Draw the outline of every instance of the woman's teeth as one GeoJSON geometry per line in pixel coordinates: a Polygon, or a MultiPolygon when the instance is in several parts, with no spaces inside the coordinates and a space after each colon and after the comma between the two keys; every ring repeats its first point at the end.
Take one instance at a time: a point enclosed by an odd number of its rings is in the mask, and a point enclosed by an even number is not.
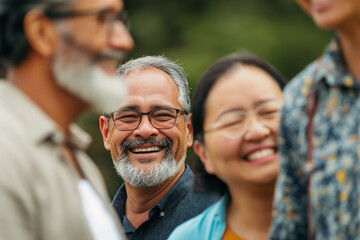
{"type": "Polygon", "coordinates": [[[246,158],[251,161],[255,160],[271,155],[275,153],[275,150],[271,148],[267,148],[269,149],[263,149],[252,153],[247,156],[246,158]]]}
{"type": "Polygon", "coordinates": [[[131,149],[131,152],[135,153],[150,152],[156,152],[161,150],[162,148],[158,146],[153,146],[155,147],[141,148],[135,148],[131,149]]]}

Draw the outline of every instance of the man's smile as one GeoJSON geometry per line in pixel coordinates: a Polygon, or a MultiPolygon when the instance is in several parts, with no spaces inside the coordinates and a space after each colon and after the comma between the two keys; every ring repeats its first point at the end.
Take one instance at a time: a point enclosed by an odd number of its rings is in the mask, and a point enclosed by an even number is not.
{"type": "Polygon", "coordinates": [[[131,151],[133,153],[145,153],[158,152],[164,149],[164,147],[156,146],[152,146],[154,147],[146,147],[142,148],[140,147],[130,148],[129,151],[131,151]]]}

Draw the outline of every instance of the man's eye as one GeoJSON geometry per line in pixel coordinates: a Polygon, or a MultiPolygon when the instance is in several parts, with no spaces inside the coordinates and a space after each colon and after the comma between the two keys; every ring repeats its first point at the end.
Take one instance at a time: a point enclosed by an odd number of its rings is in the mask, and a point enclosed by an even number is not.
{"type": "Polygon", "coordinates": [[[127,13],[126,11],[123,11],[119,12],[116,16],[116,20],[121,21],[126,27],[128,24],[128,18],[127,13]]]}
{"type": "Polygon", "coordinates": [[[153,118],[157,119],[158,120],[166,120],[172,118],[173,118],[175,117],[170,114],[164,113],[162,114],[158,114],[153,116],[153,118]]]}
{"type": "Polygon", "coordinates": [[[97,18],[100,23],[106,23],[110,17],[112,13],[108,10],[103,10],[105,11],[102,11],[98,13],[98,17],[97,18]]]}
{"type": "Polygon", "coordinates": [[[153,119],[157,121],[167,121],[171,119],[175,118],[174,114],[171,113],[167,111],[161,111],[154,113],[152,116],[153,119]]]}
{"type": "Polygon", "coordinates": [[[125,115],[121,116],[117,116],[119,117],[115,118],[115,121],[127,122],[131,122],[138,121],[138,116],[136,115],[125,115]]]}
{"type": "Polygon", "coordinates": [[[174,116],[170,113],[162,112],[164,113],[158,113],[153,115],[153,117],[162,117],[164,116],[167,117],[165,116],[172,117],[174,116]]]}

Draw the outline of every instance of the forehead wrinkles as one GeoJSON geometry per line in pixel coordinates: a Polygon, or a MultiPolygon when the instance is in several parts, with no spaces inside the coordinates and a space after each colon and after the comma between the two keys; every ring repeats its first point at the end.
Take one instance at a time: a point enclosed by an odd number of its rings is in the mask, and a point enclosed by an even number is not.
{"type": "Polygon", "coordinates": [[[160,70],[153,69],[138,70],[130,73],[125,77],[125,82],[128,88],[128,101],[124,104],[130,105],[134,105],[134,103],[144,105],[156,106],[157,105],[162,106],[179,107],[180,105],[178,100],[179,92],[177,86],[171,78],[165,73],[160,70]]]}
{"type": "Polygon", "coordinates": [[[117,11],[123,8],[123,1],[117,0],[80,0],[74,1],[72,0],[75,9],[94,8],[114,8],[115,11],[117,11]]]}

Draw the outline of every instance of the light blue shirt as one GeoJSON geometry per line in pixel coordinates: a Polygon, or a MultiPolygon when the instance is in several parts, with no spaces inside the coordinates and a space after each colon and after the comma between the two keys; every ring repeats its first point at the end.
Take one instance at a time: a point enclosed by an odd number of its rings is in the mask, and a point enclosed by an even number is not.
{"type": "Polygon", "coordinates": [[[226,227],[226,220],[225,222],[226,210],[230,199],[229,195],[225,195],[221,200],[211,206],[201,214],[191,219],[177,227],[172,233],[168,239],[169,240],[187,240],[189,239],[194,240],[217,239],[221,239],[225,231],[226,227]]]}

